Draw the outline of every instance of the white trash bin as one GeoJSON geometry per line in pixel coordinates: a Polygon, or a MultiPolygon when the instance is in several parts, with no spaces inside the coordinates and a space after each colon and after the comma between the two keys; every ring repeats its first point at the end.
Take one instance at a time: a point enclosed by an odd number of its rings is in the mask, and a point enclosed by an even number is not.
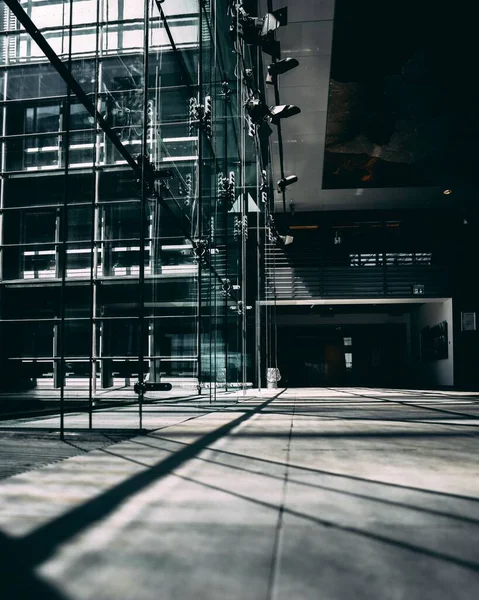
{"type": "Polygon", "coordinates": [[[267,368],[266,378],[267,382],[267,388],[270,389],[274,389],[278,387],[277,383],[281,380],[281,376],[280,372],[278,368],[267,368]]]}

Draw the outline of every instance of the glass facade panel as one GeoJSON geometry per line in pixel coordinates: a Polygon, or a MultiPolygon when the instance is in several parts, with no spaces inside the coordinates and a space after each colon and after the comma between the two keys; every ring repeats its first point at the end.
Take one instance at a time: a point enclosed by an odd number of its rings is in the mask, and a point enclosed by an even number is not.
{"type": "Polygon", "coordinates": [[[55,70],[30,35],[2,3],[0,13],[2,71],[0,85],[3,126],[1,153],[2,273],[0,367],[8,391],[48,389],[54,397],[63,398],[66,390],[76,389],[80,398],[96,399],[107,390],[112,398],[136,398],[134,383],[168,381],[183,394],[200,392],[214,401],[217,387],[229,389],[253,384],[254,304],[259,292],[255,253],[264,241],[257,234],[266,222],[266,205],[258,201],[262,162],[253,140],[246,136],[244,68],[253,66],[256,59],[245,47],[246,65],[241,64],[229,33],[230,17],[222,4],[189,0],[163,3],[117,0],[25,0],[21,5],[86,94],[89,109],[55,70]],[[261,208],[259,213],[248,212],[247,192],[261,208]],[[103,119],[91,116],[93,106],[103,119]]]}

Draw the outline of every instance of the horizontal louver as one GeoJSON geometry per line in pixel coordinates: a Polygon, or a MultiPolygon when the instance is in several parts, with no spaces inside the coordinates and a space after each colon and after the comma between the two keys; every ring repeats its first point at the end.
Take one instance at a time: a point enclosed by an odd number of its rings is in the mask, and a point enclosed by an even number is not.
{"type": "Polygon", "coordinates": [[[425,297],[442,297],[448,295],[447,271],[445,267],[434,265],[415,265],[351,266],[344,263],[344,257],[340,260],[325,256],[317,248],[307,249],[303,252],[295,251],[270,245],[267,247],[265,265],[265,299],[293,299],[324,298],[369,298],[392,297],[411,297],[414,284],[424,285],[425,297]]]}

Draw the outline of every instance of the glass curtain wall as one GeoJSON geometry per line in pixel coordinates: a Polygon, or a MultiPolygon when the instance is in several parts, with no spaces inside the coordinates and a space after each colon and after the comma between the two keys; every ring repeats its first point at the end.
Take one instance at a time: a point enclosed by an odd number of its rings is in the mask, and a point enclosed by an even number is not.
{"type": "Polygon", "coordinates": [[[214,401],[217,388],[234,389],[253,382],[254,312],[246,308],[256,299],[256,238],[247,234],[256,228],[258,214],[248,212],[245,191],[257,196],[259,180],[255,146],[246,134],[242,69],[230,35],[226,1],[179,0],[160,4],[146,0],[21,0],[20,5],[79,84],[112,133],[140,167],[135,171],[104,129],[59,74],[5,3],[0,3],[1,197],[0,382],[4,393],[64,399],[85,398],[92,405],[94,398],[135,399],[135,382],[172,383],[171,396],[198,392],[214,401]]]}

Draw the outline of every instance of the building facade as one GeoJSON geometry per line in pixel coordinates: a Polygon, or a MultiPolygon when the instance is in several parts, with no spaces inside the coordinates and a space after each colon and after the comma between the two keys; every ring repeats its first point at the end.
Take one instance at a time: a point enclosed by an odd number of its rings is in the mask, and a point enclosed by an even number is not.
{"type": "Polygon", "coordinates": [[[258,292],[259,233],[270,208],[257,200],[265,178],[254,138],[247,133],[245,74],[256,68],[257,55],[230,32],[231,16],[226,2],[190,0],[163,3],[123,0],[32,0],[0,5],[1,81],[1,257],[1,385],[8,390],[50,390],[53,396],[73,390],[92,398],[105,391],[133,387],[136,381],[170,382],[179,388],[191,386],[213,396],[217,387],[244,387],[254,381],[254,300],[258,292]],[[16,15],[15,4],[26,14],[74,80],[65,79],[16,15]],[[75,81],[85,96],[79,97],[75,81]],[[98,112],[92,115],[85,102],[98,112]]]}
{"type": "MultiPolygon", "coordinates": [[[[478,295],[470,281],[477,261],[477,214],[468,166],[444,139],[471,145],[472,127],[466,132],[458,105],[433,66],[438,41],[414,28],[414,44],[398,52],[388,45],[370,80],[363,58],[371,51],[349,17],[348,0],[316,2],[299,0],[286,11],[280,1],[177,0],[6,0],[0,4],[1,175],[0,382],[4,392],[43,397],[124,398],[170,383],[178,393],[197,391],[213,400],[217,390],[266,385],[267,373],[291,385],[475,386],[476,374],[478,295]],[[431,124],[422,98],[428,98],[440,118],[431,124]],[[358,53],[350,63],[349,32],[353,30],[358,53]]],[[[382,24],[384,14],[369,6],[382,24]]],[[[357,17],[367,21],[367,10],[357,17]]]]}

